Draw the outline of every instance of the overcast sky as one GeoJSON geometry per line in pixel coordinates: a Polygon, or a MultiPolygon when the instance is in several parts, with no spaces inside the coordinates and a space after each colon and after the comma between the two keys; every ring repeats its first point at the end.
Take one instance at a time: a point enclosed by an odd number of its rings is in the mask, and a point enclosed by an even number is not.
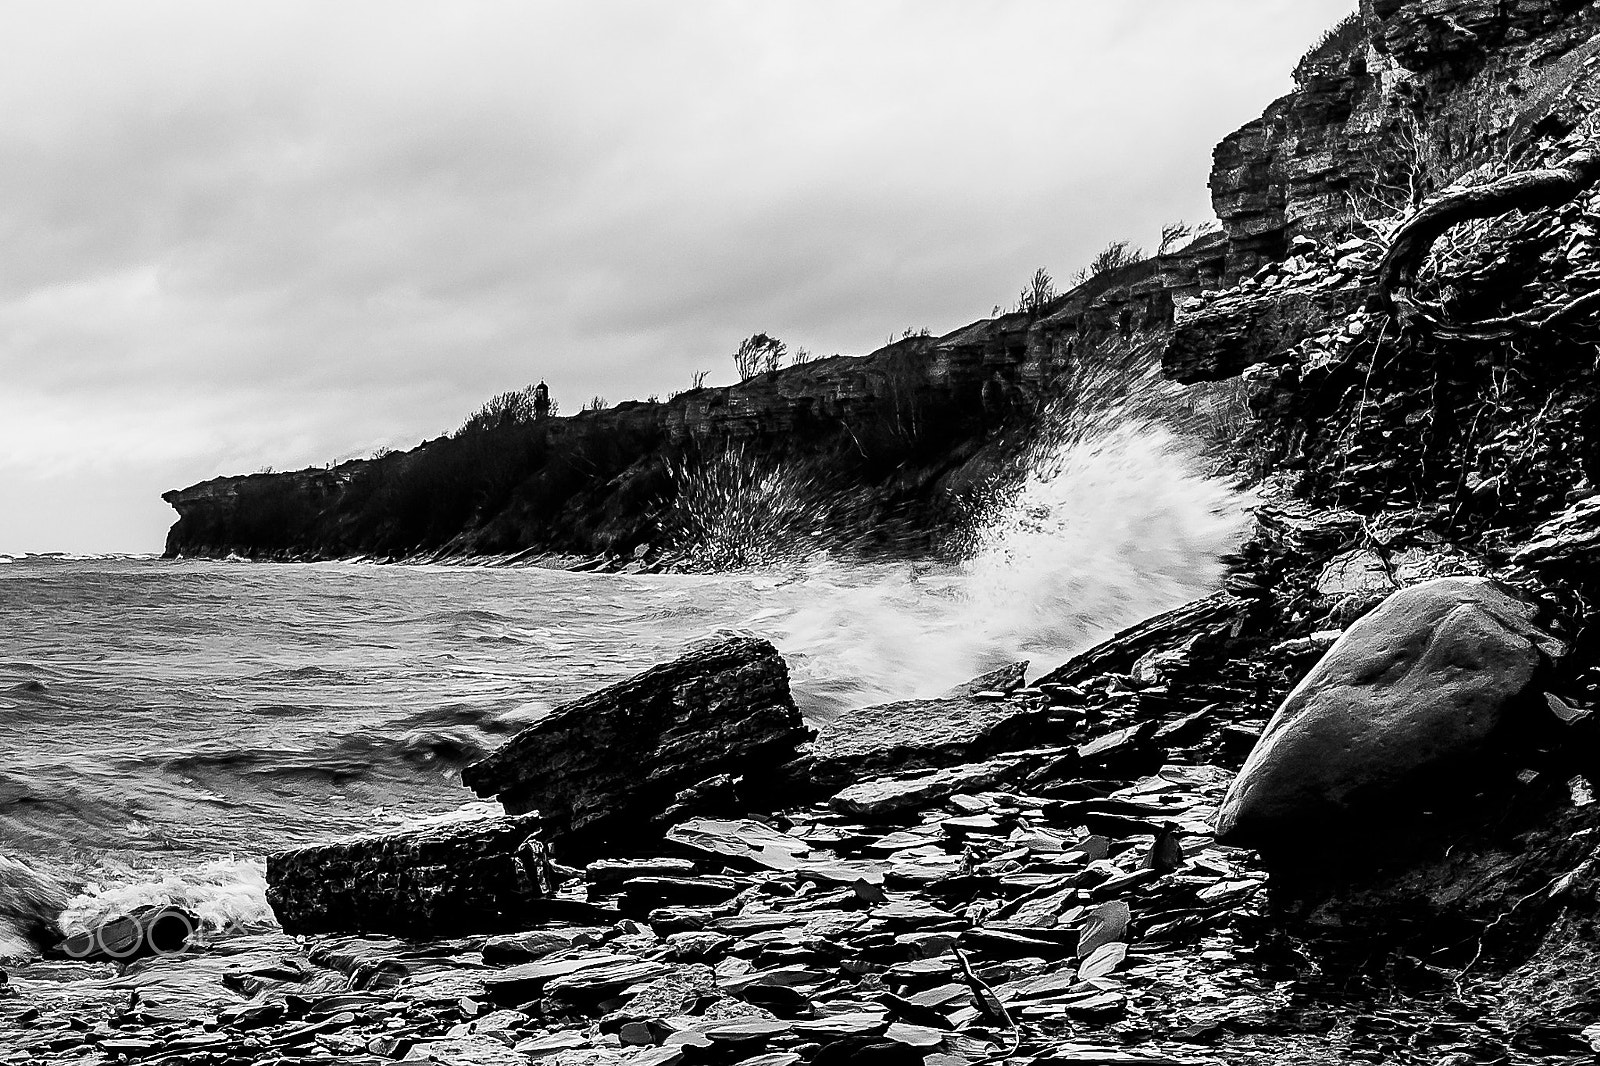
{"type": "Polygon", "coordinates": [[[1162,222],[1210,218],[1206,180],[1213,143],[1288,90],[1294,61],[1354,0],[903,0],[664,0],[471,3],[116,2],[0,5],[0,551],[158,551],[173,515],[159,493],[220,474],[294,468],[415,443],[454,427],[488,395],[544,378],[569,412],[597,393],[613,401],[682,389],[703,368],[714,385],[735,379],[730,353],[741,337],[763,330],[820,355],[865,353],[910,326],[944,333],[1010,301],[1038,265],[1065,278],[1112,238],[1153,245],[1162,222]]]}

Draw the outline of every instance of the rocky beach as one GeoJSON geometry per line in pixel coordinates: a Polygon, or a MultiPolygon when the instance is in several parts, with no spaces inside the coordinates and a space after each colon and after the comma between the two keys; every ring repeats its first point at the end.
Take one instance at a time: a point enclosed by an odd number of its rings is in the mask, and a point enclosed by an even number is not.
{"type": "Polygon", "coordinates": [[[759,634],[722,635],[557,707],[464,762],[460,798],[499,806],[276,850],[264,870],[277,932],[216,930],[170,905],[103,916],[62,940],[66,891],[0,855],[0,915],[43,952],[19,952],[0,985],[0,1063],[277,1064],[427,1062],[458,1066],[781,1066],[851,1064],[1589,1063],[1600,1050],[1600,807],[1595,801],[1600,501],[1600,5],[1559,0],[1363,0],[1360,11],[1305,55],[1292,92],[1217,147],[1211,185],[1220,231],[1089,281],[1050,302],[860,356],[819,361],[657,403],[633,403],[317,470],[221,478],[173,492],[169,556],[522,563],[555,559],[633,574],[705,565],[709,542],[681,505],[708,455],[795,473],[784,489],[834,502],[804,511],[807,537],[852,553],[940,559],[1075,406],[1190,435],[1251,503],[1250,524],[1209,594],[1142,619],[1061,662],[1012,663],[934,697],[852,705],[812,723],[797,709],[786,656],[759,634]],[[481,477],[459,500],[433,492],[442,479],[481,477]],[[1150,385],[1106,389],[1107,366],[1150,385]]]}

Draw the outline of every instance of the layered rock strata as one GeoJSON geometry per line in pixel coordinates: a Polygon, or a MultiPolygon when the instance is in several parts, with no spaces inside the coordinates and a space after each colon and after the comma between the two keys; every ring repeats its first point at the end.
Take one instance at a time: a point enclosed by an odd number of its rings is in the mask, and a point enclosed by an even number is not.
{"type": "Polygon", "coordinates": [[[538,879],[538,852],[525,852],[531,863],[518,855],[542,827],[537,815],[449,824],[292,849],[269,856],[267,863],[267,897],[281,927],[288,933],[363,932],[425,937],[522,928],[529,922],[533,904],[546,894],[538,879]]]}
{"type": "Polygon", "coordinates": [[[787,666],[770,643],[752,637],[709,641],[671,662],[559,708],[462,772],[463,782],[484,798],[497,798],[510,814],[538,811],[544,818],[547,839],[564,849],[585,851],[610,845],[618,847],[666,828],[662,821],[721,804],[761,800],[773,769],[792,758],[796,744],[808,735],[789,691],[787,666]]]}

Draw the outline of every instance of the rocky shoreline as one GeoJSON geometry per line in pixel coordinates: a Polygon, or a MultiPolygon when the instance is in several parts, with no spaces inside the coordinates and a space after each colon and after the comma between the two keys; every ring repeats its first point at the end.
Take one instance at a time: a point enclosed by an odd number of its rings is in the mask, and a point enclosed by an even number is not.
{"type": "MultiPolygon", "coordinates": [[[[1258,602],[1225,593],[1139,625],[1027,685],[1021,667],[1000,671],[907,714],[868,708],[809,735],[798,729],[781,659],[763,641],[725,640],[558,710],[466,775],[478,791],[547,810],[286,851],[268,861],[269,896],[287,933],[229,937],[129,963],[41,961],[15,969],[0,1008],[0,1061],[203,1063],[728,1063],[1016,1061],[1123,1064],[1304,1061],[1527,1062],[1588,1053],[1582,1025],[1594,1008],[1518,999],[1517,981],[1561,959],[1502,910],[1505,899],[1570,862],[1564,892],[1591,892],[1593,862],[1571,854],[1600,824],[1594,803],[1553,796],[1537,775],[1510,776],[1492,791],[1497,809],[1526,808],[1509,826],[1475,825],[1456,837],[1446,878],[1428,868],[1443,840],[1431,823],[1398,861],[1371,847],[1349,876],[1289,879],[1287,866],[1215,839],[1219,808],[1239,806],[1238,770],[1297,665],[1351,645],[1326,630],[1269,645],[1258,602]],[[612,761],[572,731],[634,730],[612,761]],[[680,771],[652,783],[629,766],[671,750],[680,771]],[[1457,942],[1456,921],[1477,922],[1478,946],[1469,957],[1457,942]],[[774,804],[809,791],[816,802],[774,804]]],[[[1491,667],[1456,683],[1509,710],[1525,689],[1491,667]]],[[[1476,578],[1413,585],[1468,605],[1503,594],[1476,578]]],[[[1434,639],[1440,614],[1404,609],[1391,629],[1434,639]]],[[[1353,628],[1355,646],[1386,654],[1395,642],[1353,628]]],[[[1384,789],[1386,809],[1419,802],[1411,787],[1384,789]]],[[[1542,741],[1513,748],[1513,761],[1535,758],[1542,741]]]]}
{"type": "MultiPolygon", "coordinates": [[[[1040,316],[994,320],[914,346],[959,394],[995,367],[1032,388],[1056,361],[1091,358],[1114,336],[1156,343],[1173,381],[1233,383],[1248,394],[1249,418],[1232,439],[1234,468],[1259,491],[1256,521],[1216,594],[1141,624],[1031,679],[1020,665],[934,700],[852,710],[808,737],[793,712],[782,657],[761,641],[723,642],[560,709],[463,775],[506,816],[285,852],[268,863],[273,904],[287,933],[233,937],[126,964],[45,958],[15,967],[0,994],[0,1062],[256,1063],[836,1064],[841,1063],[1589,1062],[1600,1047],[1600,804],[1595,804],[1600,514],[1600,229],[1597,4],[1364,0],[1359,35],[1306,57],[1300,90],[1219,147],[1215,187],[1227,237],[1197,251],[1177,282],[1159,263],[1040,316]],[[1398,122],[1490,135],[1397,156],[1398,122]],[[1386,206],[1380,196],[1406,166],[1417,196],[1386,206]]],[[[345,488],[316,472],[289,486],[311,540],[254,545],[229,518],[244,478],[188,489],[174,551],[285,553],[349,550],[345,488]]],[[[440,541],[442,556],[524,552],[547,533],[628,566],[649,532],[610,506],[625,477],[583,504],[589,517],[562,531],[504,516],[440,541]]],[[[700,412],[755,439],[806,403],[767,380],[770,403],[700,412]]],[[[922,493],[979,454],[989,429],[976,420],[975,436],[895,489],[922,493]]],[[[866,404],[879,384],[862,377],[833,401],[866,404]]],[[[866,374],[862,363],[809,373],[866,374]]]]}

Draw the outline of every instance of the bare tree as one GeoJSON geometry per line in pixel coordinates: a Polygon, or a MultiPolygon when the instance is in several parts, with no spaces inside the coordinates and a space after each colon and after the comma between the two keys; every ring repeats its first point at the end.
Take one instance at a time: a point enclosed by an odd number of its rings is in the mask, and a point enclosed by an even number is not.
{"type": "Polygon", "coordinates": [[[764,333],[758,333],[742,341],[733,356],[741,381],[747,381],[761,372],[775,371],[788,348],[785,343],[764,333]]]}
{"type": "Polygon", "coordinates": [[[704,387],[709,371],[703,370],[693,372],[691,391],[698,390],[704,387]]]}
{"type": "Polygon", "coordinates": [[[583,407],[583,411],[600,411],[606,409],[609,405],[608,401],[602,396],[597,394],[590,399],[583,407]]]}

